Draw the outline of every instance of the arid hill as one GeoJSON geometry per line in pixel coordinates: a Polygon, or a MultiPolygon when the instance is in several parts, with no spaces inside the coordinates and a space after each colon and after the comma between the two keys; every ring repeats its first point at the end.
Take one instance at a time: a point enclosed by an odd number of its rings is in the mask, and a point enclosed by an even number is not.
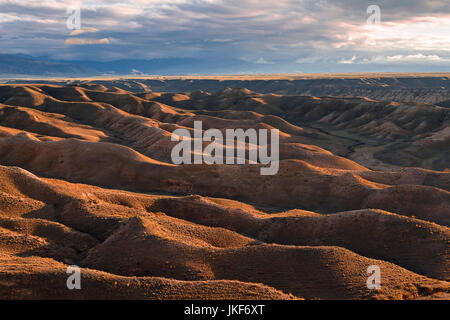
{"type": "MultiPolygon", "coordinates": [[[[372,169],[390,169],[398,167],[419,167],[443,171],[449,169],[449,117],[450,85],[448,74],[364,74],[346,75],[317,75],[253,76],[178,78],[171,77],[107,80],[72,80],[68,82],[57,80],[45,82],[62,85],[70,83],[62,92],[47,85],[47,92],[58,100],[59,94],[67,95],[62,100],[108,102],[108,93],[115,93],[114,97],[122,106],[126,105],[126,111],[145,116],[155,117],[155,112],[143,107],[142,101],[134,103],[130,100],[141,98],[173,107],[194,110],[196,115],[204,115],[232,120],[257,120],[264,116],[277,116],[294,125],[307,129],[310,139],[301,139],[302,142],[323,148],[372,169]],[[98,92],[85,95],[77,91],[81,89],[98,92]],[[134,99],[127,96],[127,91],[134,94],[134,99]]],[[[166,121],[159,113],[159,120],[166,121]]]]}
{"type": "MultiPolygon", "coordinates": [[[[213,93],[229,88],[244,88],[264,94],[297,95],[347,97],[367,97],[378,101],[391,102],[427,103],[446,106],[450,98],[450,73],[363,73],[347,74],[309,74],[249,75],[191,76],[187,77],[177,76],[141,77],[126,77],[118,79],[101,78],[88,80],[83,79],[61,80],[44,80],[48,83],[60,85],[70,84],[94,84],[109,87],[114,86],[135,93],[150,90],[154,92],[170,92],[174,93],[187,92],[192,92],[201,90],[213,93]]],[[[12,80],[8,83],[25,83],[24,80],[12,80]]],[[[42,83],[42,80],[28,80],[27,83],[42,83]]]]}
{"type": "Polygon", "coordinates": [[[138,90],[130,90],[116,83],[86,83],[63,86],[52,84],[0,84],[0,298],[19,299],[300,299],[448,299],[450,295],[450,213],[449,108],[420,102],[382,102],[367,98],[345,98],[259,93],[243,88],[225,88],[215,93],[201,91],[172,93],[151,91],[145,84],[138,90]],[[261,163],[246,163],[242,165],[176,165],[171,162],[172,134],[177,128],[193,131],[195,121],[201,121],[204,129],[280,129],[280,158],[278,175],[265,176],[260,175],[261,163]],[[75,264],[82,268],[83,290],[68,290],[66,268],[75,264]],[[369,290],[366,285],[370,265],[380,266],[383,284],[380,290],[369,290]]]}

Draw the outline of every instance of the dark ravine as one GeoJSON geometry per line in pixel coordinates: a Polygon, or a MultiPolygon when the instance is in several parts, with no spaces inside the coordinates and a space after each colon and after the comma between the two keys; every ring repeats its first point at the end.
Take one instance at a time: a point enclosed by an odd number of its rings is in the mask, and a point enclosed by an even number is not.
{"type": "Polygon", "coordinates": [[[303,123],[296,123],[299,125],[305,128],[312,129],[319,131],[325,134],[330,136],[335,137],[341,140],[345,140],[352,141],[351,145],[347,146],[347,151],[346,153],[338,154],[338,155],[346,158],[350,158],[350,156],[354,153],[356,148],[365,144],[366,143],[360,140],[348,137],[341,136],[326,130],[323,128],[317,126],[313,126],[303,123]]]}

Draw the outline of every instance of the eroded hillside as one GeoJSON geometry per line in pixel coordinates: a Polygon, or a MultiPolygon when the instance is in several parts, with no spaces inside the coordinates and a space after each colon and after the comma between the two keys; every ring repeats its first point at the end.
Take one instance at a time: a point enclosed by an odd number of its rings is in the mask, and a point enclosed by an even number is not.
{"type": "Polygon", "coordinates": [[[79,85],[62,86],[45,84],[0,85],[0,298],[19,298],[256,299],[280,299],[449,298],[449,243],[450,237],[449,108],[430,104],[416,103],[381,102],[365,98],[324,98],[257,93],[246,89],[225,89],[216,93],[203,91],[173,93],[153,92],[144,87],[137,94],[114,86],[88,83],[79,85]],[[174,165],[171,160],[172,132],[178,129],[193,130],[195,121],[201,121],[204,129],[280,129],[280,154],[279,173],[273,176],[260,176],[262,164],[228,165],[174,165]],[[83,290],[71,291],[65,287],[67,265],[82,266],[83,290]],[[382,290],[372,291],[366,288],[367,268],[371,265],[379,265],[383,278],[382,290]],[[40,283],[43,279],[51,279],[44,288],[40,283]]]}

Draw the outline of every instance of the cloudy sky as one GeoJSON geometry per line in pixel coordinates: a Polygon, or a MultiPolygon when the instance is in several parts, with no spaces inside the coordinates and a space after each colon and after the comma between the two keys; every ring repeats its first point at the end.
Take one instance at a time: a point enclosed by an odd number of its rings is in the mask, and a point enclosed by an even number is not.
{"type": "Polygon", "coordinates": [[[191,57],[213,61],[239,59],[263,66],[274,72],[278,70],[285,72],[287,65],[294,72],[379,71],[450,71],[450,0],[383,0],[375,1],[353,0],[116,0],[73,1],[69,0],[0,0],[0,47],[2,53],[18,53],[63,60],[105,60],[191,57]],[[81,30],[72,30],[67,27],[68,7],[81,7],[81,30]],[[377,19],[366,12],[370,5],[377,5],[380,9],[380,24],[373,23],[377,19]]]}

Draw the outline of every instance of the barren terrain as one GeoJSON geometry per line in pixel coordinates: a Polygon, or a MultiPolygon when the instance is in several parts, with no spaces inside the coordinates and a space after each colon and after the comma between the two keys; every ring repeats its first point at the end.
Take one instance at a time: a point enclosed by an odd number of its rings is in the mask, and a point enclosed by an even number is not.
{"type": "Polygon", "coordinates": [[[169,92],[152,90],[152,80],[102,80],[0,85],[0,298],[13,299],[311,299],[448,299],[450,295],[450,118],[448,77],[429,76],[434,84],[420,93],[417,88],[431,80],[418,79],[418,85],[408,78],[388,78],[400,87],[385,89],[386,80],[359,78],[343,89],[312,87],[285,92],[273,88],[279,80],[265,79],[265,86],[252,80],[238,88],[230,86],[208,90],[211,80],[181,79],[172,81],[192,81],[190,85],[169,92]],[[276,176],[260,176],[261,164],[229,165],[174,165],[171,161],[171,132],[181,128],[193,131],[194,121],[202,121],[204,129],[280,129],[280,169],[276,176]],[[82,290],[68,290],[66,269],[70,265],[82,266],[82,290]],[[381,290],[369,290],[366,285],[367,267],[373,265],[381,267],[382,285],[381,290]]]}

